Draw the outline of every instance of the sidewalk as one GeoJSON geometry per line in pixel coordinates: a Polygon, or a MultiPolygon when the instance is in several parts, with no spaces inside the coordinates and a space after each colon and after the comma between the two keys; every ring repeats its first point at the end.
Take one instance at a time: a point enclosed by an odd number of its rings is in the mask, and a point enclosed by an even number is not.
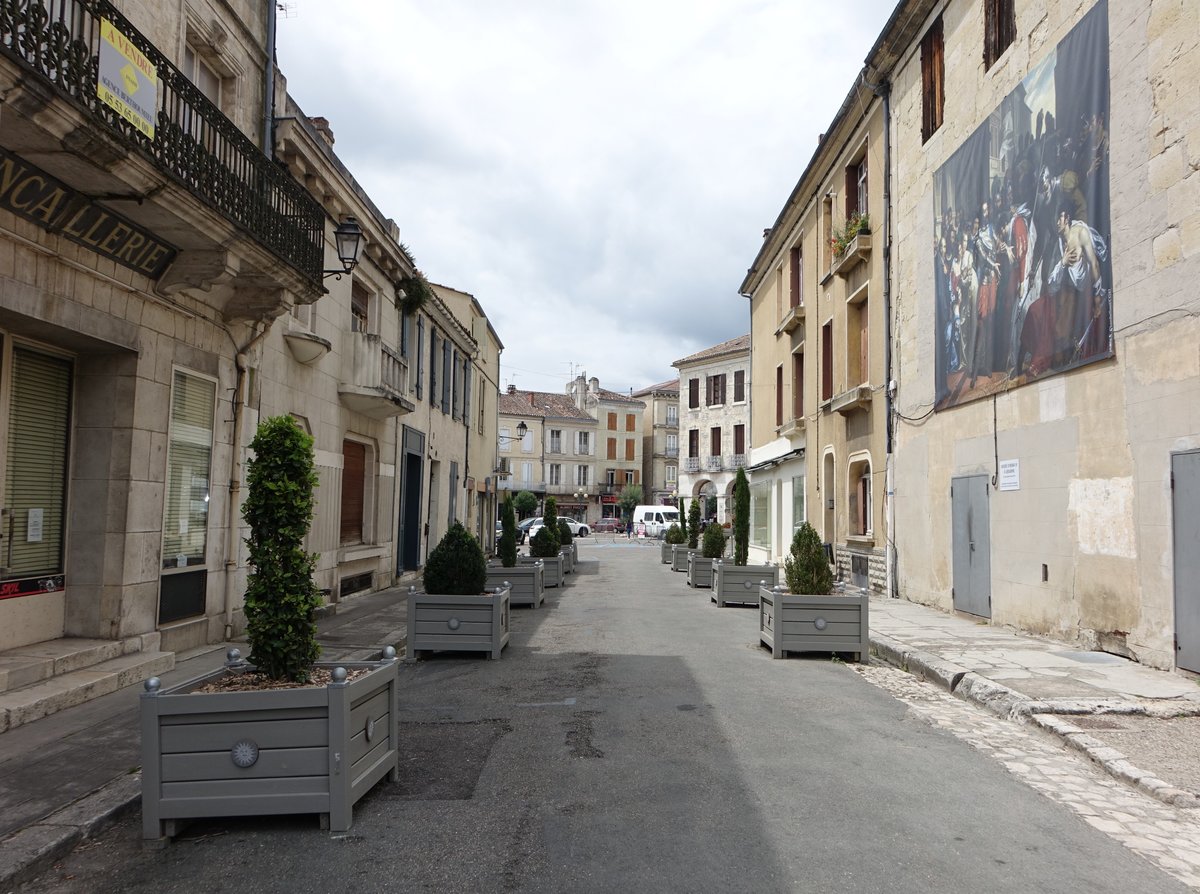
{"type": "Polygon", "coordinates": [[[1164,802],[1181,807],[1200,808],[1200,682],[1175,674],[1154,669],[1108,653],[1077,650],[1059,641],[1021,634],[902,600],[873,599],[870,608],[871,643],[873,655],[938,685],[1001,716],[1026,720],[1062,738],[1068,745],[1088,755],[1110,773],[1164,802]]]}
{"type": "MultiPolygon", "coordinates": [[[[1200,685],[1182,676],[1154,670],[1106,653],[1078,651],[1056,641],[1018,634],[902,600],[871,600],[871,644],[876,660],[889,662],[1003,716],[1030,721],[1092,757],[1112,774],[1173,805],[1200,807],[1200,685]]],[[[0,734],[0,893],[10,891],[19,881],[41,873],[84,838],[96,835],[126,811],[137,808],[140,797],[138,700],[143,686],[136,685],[0,734]]],[[[375,658],[386,644],[403,652],[406,640],[407,586],[349,599],[333,614],[318,619],[318,636],[325,659],[375,658]]],[[[230,643],[177,658],[176,669],[161,677],[167,686],[220,667],[228,647],[246,648],[245,643],[230,643]]],[[[657,545],[656,541],[631,542],[622,538],[589,538],[585,549],[657,545]]]]}

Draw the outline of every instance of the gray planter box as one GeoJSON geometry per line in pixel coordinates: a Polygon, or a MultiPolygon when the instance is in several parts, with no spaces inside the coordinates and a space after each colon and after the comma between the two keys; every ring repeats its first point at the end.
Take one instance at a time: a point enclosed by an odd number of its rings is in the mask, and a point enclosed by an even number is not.
{"type": "Polygon", "coordinates": [[[671,564],[673,560],[673,552],[675,544],[668,543],[664,540],[660,545],[660,558],[662,564],[671,564]]]}
{"type": "Polygon", "coordinates": [[[692,587],[699,588],[707,588],[712,586],[713,572],[713,567],[716,560],[704,557],[701,551],[696,551],[689,554],[687,565],[687,584],[692,587]]]}
{"type": "Polygon", "coordinates": [[[570,546],[560,549],[560,556],[563,561],[563,574],[568,574],[573,573],[575,564],[575,556],[573,548],[570,546]]]}
{"type": "Polygon", "coordinates": [[[766,587],[774,587],[779,581],[779,566],[770,564],[738,566],[727,560],[715,563],[713,576],[711,601],[722,607],[728,603],[759,605],[759,588],[765,581],[766,587]]]}
{"type": "Polygon", "coordinates": [[[528,556],[518,556],[518,565],[532,565],[538,562],[544,563],[544,584],[546,588],[560,587],[564,582],[563,559],[561,554],[557,556],[540,558],[528,556]]]}
{"type": "Polygon", "coordinates": [[[702,551],[698,548],[694,549],[690,549],[685,545],[675,545],[672,549],[672,570],[678,572],[686,572],[688,568],[689,555],[694,554],[699,555],[702,551]]]}
{"type": "Polygon", "coordinates": [[[544,564],[520,565],[505,568],[501,565],[489,565],[487,571],[486,587],[490,590],[510,585],[510,604],[514,606],[525,605],[537,607],[544,601],[544,564]]]}
{"type": "Polygon", "coordinates": [[[372,668],[371,672],[350,682],[336,680],[323,687],[234,692],[192,693],[202,684],[248,667],[231,649],[231,661],[225,668],[167,689],[158,689],[156,677],[148,681],[140,702],[142,750],[142,806],[144,839],[174,837],[182,820],[211,817],[313,813],[321,815],[322,826],[341,833],[351,827],[353,805],[384,775],[398,780],[397,663],[394,657],[378,662],[318,663],[318,668],[372,668]]]}
{"type": "Polygon", "coordinates": [[[813,651],[854,652],[859,663],[865,662],[869,654],[868,595],[863,591],[850,595],[804,595],[787,593],[778,588],[760,588],[760,642],[770,647],[774,658],[782,658],[789,652],[813,651]]]}
{"type": "Polygon", "coordinates": [[[510,624],[510,587],[492,593],[472,596],[435,594],[410,591],[408,602],[408,652],[413,658],[425,651],[484,651],[493,659],[500,658],[502,650],[509,640],[510,624]]]}

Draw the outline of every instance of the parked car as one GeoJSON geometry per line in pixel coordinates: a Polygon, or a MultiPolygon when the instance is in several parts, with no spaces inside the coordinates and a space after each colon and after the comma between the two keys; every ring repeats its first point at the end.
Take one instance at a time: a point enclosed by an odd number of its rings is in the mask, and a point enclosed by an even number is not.
{"type": "MultiPolygon", "coordinates": [[[[585,537],[589,535],[590,530],[587,524],[580,522],[573,518],[560,515],[559,520],[567,523],[573,537],[585,537]]],[[[531,539],[543,526],[543,521],[542,517],[537,517],[531,520],[532,523],[528,530],[528,535],[531,539]]]]}
{"type": "MultiPolygon", "coordinates": [[[[518,525],[516,529],[516,541],[519,546],[525,542],[526,535],[526,531],[518,525]]],[[[495,530],[496,540],[498,544],[502,533],[502,526],[501,522],[497,521],[495,530]]]]}

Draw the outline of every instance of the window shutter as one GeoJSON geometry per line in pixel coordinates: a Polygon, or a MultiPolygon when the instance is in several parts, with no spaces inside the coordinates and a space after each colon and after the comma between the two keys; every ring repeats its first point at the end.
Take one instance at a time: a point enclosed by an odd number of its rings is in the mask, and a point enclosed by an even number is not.
{"type": "Polygon", "coordinates": [[[417,328],[417,351],[416,374],[416,396],[418,400],[422,400],[423,392],[424,360],[424,318],[418,315],[417,328]]]}
{"type": "Polygon", "coordinates": [[[469,360],[464,360],[464,366],[463,377],[464,385],[462,418],[465,424],[469,426],[470,418],[471,374],[470,364],[469,360]]]}
{"type": "Polygon", "coordinates": [[[736,370],[734,376],[734,402],[743,402],[745,399],[745,374],[743,370],[736,370]]]}
{"type": "Polygon", "coordinates": [[[745,428],[744,424],[737,424],[734,428],[734,453],[740,455],[745,453],[745,428]]]}
{"type": "Polygon", "coordinates": [[[342,544],[359,543],[363,540],[364,492],[366,450],[365,445],[350,441],[343,441],[343,459],[341,505],[341,534],[340,539],[342,544]]]}
{"type": "Polygon", "coordinates": [[[0,556],[7,568],[6,577],[16,577],[42,573],[53,574],[62,572],[65,487],[70,412],[71,364],[67,360],[15,347],[13,354],[12,396],[10,415],[5,504],[12,514],[12,540],[6,555],[0,556]],[[30,510],[42,510],[41,540],[30,542],[28,538],[30,510]]]}
{"type": "Polygon", "coordinates": [[[699,405],[699,380],[695,378],[689,379],[689,408],[697,408],[699,405]]]}

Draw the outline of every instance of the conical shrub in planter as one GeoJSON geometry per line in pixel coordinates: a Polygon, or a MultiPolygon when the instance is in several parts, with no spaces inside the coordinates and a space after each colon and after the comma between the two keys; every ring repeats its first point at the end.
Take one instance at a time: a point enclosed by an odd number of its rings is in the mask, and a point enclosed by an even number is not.
{"type": "Polygon", "coordinates": [[[678,524],[672,524],[666,531],[660,548],[661,552],[660,556],[662,564],[671,564],[673,557],[673,547],[683,544],[686,540],[686,536],[678,524]]]}
{"type": "Polygon", "coordinates": [[[425,592],[433,594],[458,595],[478,595],[483,591],[486,579],[486,561],[478,542],[461,524],[456,522],[450,528],[427,559],[424,575],[425,592]]]}
{"type": "Polygon", "coordinates": [[[788,652],[817,651],[855,653],[859,662],[864,661],[869,653],[869,602],[866,590],[833,594],[833,577],[823,544],[814,528],[805,521],[795,535],[783,568],[788,591],[780,587],[760,587],[760,642],[770,647],[774,657],[784,657],[788,652]]]}
{"type": "Polygon", "coordinates": [[[820,595],[828,595],[832,591],[833,577],[824,547],[819,536],[810,523],[804,522],[794,535],[789,554],[784,563],[784,577],[789,591],[795,594],[820,595]]]}
{"type": "Polygon", "coordinates": [[[734,512],[733,527],[734,549],[734,564],[738,566],[746,566],[748,558],[750,501],[749,486],[744,469],[739,467],[736,475],[734,487],[734,512]]]}
{"type": "Polygon", "coordinates": [[[700,505],[698,500],[693,497],[688,512],[688,521],[687,526],[688,548],[697,550],[698,546],[700,533],[700,505]]]}
{"type": "Polygon", "coordinates": [[[714,560],[719,560],[723,555],[726,543],[726,538],[722,527],[714,521],[705,528],[703,535],[703,543],[699,554],[690,554],[688,560],[688,585],[695,587],[712,587],[714,560]]]}
{"type": "Polygon", "coordinates": [[[517,544],[515,510],[512,497],[508,495],[504,501],[501,514],[501,527],[502,531],[499,546],[499,554],[503,567],[510,568],[515,566],[517,561],[517,544]]]}
{"type": "Polygon", "coordinates": [[[501,588],[493,593],[485,592],[487,577],[486,561],[478,541],[457,522],[449,529],[427,560],[424,577],[425,593],[410,592],[408,610],[409,637],[408,646],[410,654],[416,657],[422,652],[444,650],[487,652],[491,658],[498,658],[509,639],[510,588],[501,588]]]}
{"type": "Polygon", "coordinates": [[[320,651],[316,638],[315,612],[322,600],[312,576],[316,558],[302,548],[313,518],[315,475],[312,438],[289,416],[277,416],[262,421],[250,446],[256,455],[248,461],[248,490],[241,514],[251,529],[247,542],[251,569],[244,604],[251,663],[268,677],[306,683],[320,651]]]}
{"type": "Polygon", "coordinates": [[[739,468],[734,486],[734,517],[732,525],[734,544],[733,563],[723,560],[715,564],[712,588],[712,599],[720,608],[729,603],[759,605],[761,586],[773,587],[779,580],[779,567],[771,564],[748,564],[750,504],[749,484],[743,469],[739,468]]]}

